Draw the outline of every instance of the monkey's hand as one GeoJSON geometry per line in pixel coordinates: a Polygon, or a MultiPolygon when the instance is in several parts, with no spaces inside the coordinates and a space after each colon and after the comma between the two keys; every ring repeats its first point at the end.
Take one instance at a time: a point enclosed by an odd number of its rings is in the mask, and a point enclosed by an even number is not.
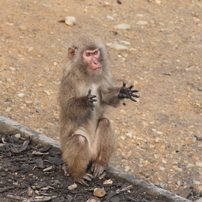
{"type": "Polygon", "coordinates": [[[124,82],[122,87],[119,92],[118,97],[121,99],[126,98],[131,100],[135,102],[137,102],[133,97],[139,98],[139,96],[133,93],[135,93],[140,92],[137,90],[132,90],[133,86],[132,84],[130,87],[126,87],[126,83],[124,82]]]}
{"type": "Polygon", "coordinates": [[[93,111],[95,106],[94,103],[95,102],[98,100],[94,98],[98,96],[94,95],[91,94],[91,90],[90,88],[86,97],[86,101],[88,105],[91,109],[93,111]]]}

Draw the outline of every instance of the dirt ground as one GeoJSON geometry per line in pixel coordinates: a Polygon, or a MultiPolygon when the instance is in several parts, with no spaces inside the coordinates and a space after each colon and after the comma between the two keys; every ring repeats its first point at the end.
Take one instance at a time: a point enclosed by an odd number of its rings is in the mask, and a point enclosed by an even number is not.
{"type": "Polygon", "coordinates": [[[121,0],[119,4],[114,0],[103,1],[91,0],[45,0],[41,1],[19,0],[0,0],[0,86],[1,90],[0,103],[0,114],[58,140],[58,89],[69,42],[82,34],[99,36],[106,43],[117,43],[127,46],[127,50],[114,50],[108,46],[112,70],[115,76],[126,79],[128,84],[134,84],[136,89],[140,90],[140,97],[137,103],[126,101],[126,105],[111,111],[111,119],[118,138],[118,151],[110,164],[116,168],[139,177],[175,193],[181,193],[186,187],[191,187],[199,197],[202,192],[202,68],[202,0],[121,0]],[[67,16],[74,16],[77,22],[76,26],[68,26],[64,23],[58,23],[67,16]],[[120,30],[113,27],[123,23],[130,25],[132,29],[126,30],[120,30]]]}
{"type": "Polygon", "coordinates": [[[70,176],[64,176],[63,163],[61,157],[61,152],[55,151],[49,146],[44,146],[34,143],[28,139],[21,138],[14,135],[7,134],[7,136],[0,135],[0,201],[5,202],[13,202],[17,201],[30,202],[42,201],[65,202],[122,202],[130,201],[143,202],[166,202],[167,200],[161,196],[155,197],[144,192],[137,187],[129,184],[120,180],[116,179],[105,173],[101,178],[93,178],[91,182],[88,182],[88,187],[79,184],[75,184],[70,176]]]}

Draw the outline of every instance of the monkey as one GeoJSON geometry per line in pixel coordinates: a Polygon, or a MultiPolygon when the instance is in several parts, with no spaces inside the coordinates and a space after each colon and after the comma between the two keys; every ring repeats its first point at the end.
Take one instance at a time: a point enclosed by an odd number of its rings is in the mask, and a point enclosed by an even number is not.
{"type": "Polygon", "coordinates": [[[101,175],[107,166],[112,155],[116,149],[116,137],[110,122],[107,117],[108,108],[111,106],[116,108],[124,98],[137,102],[134,98],[140,97],[134,93],[140,92],[137,90],[132,90],[133,86],[127,87],[125,81],[122,87],[117,87],[114,83],[114,79],[111,72],[109,64],[108,55],[104,44],[99,38],[86,36],[82,36],[71,45],[68,49],[68,61],[65,65],[60,85],[59,94],[60,116],[60,137],[62,152],[62,157],[64,162],[67,166],[70,173],[76,182],[88,186],[87,181],[91,181],[92,177],[97,177],[101,175]]]}

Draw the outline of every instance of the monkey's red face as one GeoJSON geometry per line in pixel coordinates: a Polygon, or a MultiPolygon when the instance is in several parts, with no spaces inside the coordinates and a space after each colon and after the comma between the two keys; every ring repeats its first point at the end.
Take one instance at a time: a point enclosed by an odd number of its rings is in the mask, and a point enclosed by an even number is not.
{"type": "Polygon", "coordinates": [[[83,52],[83,58],[85,59],[89,66],[89,71],[92,72],[100,72],[101,70],[102,64],[101,66],[100,59],[100,50],[98,49],[94,50],[87,50],[83,52]]]}

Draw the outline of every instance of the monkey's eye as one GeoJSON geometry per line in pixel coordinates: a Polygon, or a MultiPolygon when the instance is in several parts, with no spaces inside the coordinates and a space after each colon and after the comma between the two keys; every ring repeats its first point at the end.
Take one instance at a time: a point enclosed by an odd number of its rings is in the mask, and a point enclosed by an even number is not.
{"type": "Polygon", "coordinates": [[[87,58],[88,57],[92,54],[88,52],[86,54],[87,58]]]}
{"type": "Polygon", "coordinates": [[[94,52],[93,55],[97,55],[98,54],[98,50],[94,52]]]}

